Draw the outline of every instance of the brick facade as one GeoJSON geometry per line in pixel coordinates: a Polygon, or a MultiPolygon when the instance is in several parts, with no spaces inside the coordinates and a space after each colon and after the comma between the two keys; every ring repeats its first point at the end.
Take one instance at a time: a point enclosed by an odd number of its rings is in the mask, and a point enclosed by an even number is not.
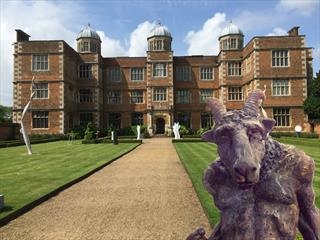
{"type": "Polygon", "coordinates": [[[269,117],[277,119],[278,125],[274,130],[293,131],[296,125],[305,126],[307,119],[303,112],[302,104],[307,95],[307,84],[312,75],[312,63],[311,48],[305,47],[305,36],[299,34],[296,27],[289,31],[287,36],[258,36],[253,38],[243,47],[243,32],[227,32],[219,38],[221,50],[217,56],[174,56],[171,47],[172,36],[161,24],[148,38],[148,50],[145,57],[119,57],[111,58],[101,56],[101,40],[95,32],[91,37],[79,35],[77,52],[62,40],[42,41],[30,41],[28,35],[21,30],[17,30],[17,41],[14,45],[14,91],[13,122],[20,123],[22,111],[28,101],[32,90],[31,77],[35,76],[35,84],[44,83],[43,92],[36,88],[39,95],[33,99],[25,120],[28,133],[66,133],[76,126],[90,121],[100,128],[112,127],[121,128],[137,123],[147,125],[149,133],[170,133],[172,124],[177,121],[195,131],[206,126],[211,121],[205,106],[205,97],[218,97],[223,101],[227,109],[237,109],[242,107],[248,93],[255,88],[266,89],[267,98],[264,103],[264,107],[269,117]]]}

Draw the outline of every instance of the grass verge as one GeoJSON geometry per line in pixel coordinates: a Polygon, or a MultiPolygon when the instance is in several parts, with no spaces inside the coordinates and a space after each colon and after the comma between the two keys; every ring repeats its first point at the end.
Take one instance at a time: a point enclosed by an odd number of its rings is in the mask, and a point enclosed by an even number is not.
{"type": "MultiPolygon", "coordinates": [[[[181,161],[190,177],[191,180],[198,195],[200,201],[208,217],[211,226],[213,226],[218,222],[219,218],[219,211],[215,206],[211,197],[204,187],[202,183],[202,179],[203,173],[209,164],[217,158],[216,145],[203,142],[175,142],[174,145],[179,156],[181,161]]],[[[315,175],[314,177],[313,188],[316,194],[316,204],[319,209],[320,205],[320,143],[319,139],[286,138],[281,138],[277,140],[287,144],[295,145],[298,148],[304,151],[315,160],[316,166],[315,175]]]]}
{"type": "Polygon", "coordinates": [[[0,149],[0,194],[4,194],[5,204],[4,208],[0,210],[0,222],[11,214],[18,212],[25,206],[27,206],[42,199],[54,192],[60,191],[72,184],[82,179],[82,177],[92,173],[97,169],[109,163],[140,145],[136,143],[124,143],[116,145],[110,144],[83,144],[79,141],[72,142],[66,141],[32,145],[33,155],[27,155],[26,147],[22,146],[0,149]]]}

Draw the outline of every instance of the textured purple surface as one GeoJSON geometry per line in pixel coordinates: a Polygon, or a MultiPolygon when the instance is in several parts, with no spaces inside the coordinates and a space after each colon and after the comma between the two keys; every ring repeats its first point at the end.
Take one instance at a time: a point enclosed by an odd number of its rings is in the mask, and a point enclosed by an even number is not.
{"type": "MultiPolygon", "coordinates": [[[[260,115],[260,104],[265,98],[263,90],[255,90],[249,94],[243,110],[224,111],[222,103],[217,99],[211,99],[208,103],[215,120],[215,125],[213,129],[203,134],[203,140],[217,144],[219,158],[210,165],[205,172],[203,182],[207,190],[213,197],[214,202],[220,211],[220,221],[215,227],[208,239],[295,239],[298,228],[305,239],[320,239],[320,214],[314,203],[314,193],[312,187],[312,182],[314,170],[314,160],[294,147],[281,144],[268,136],[276,121],[260,115]]],[[[207,239],[204,232],[200,229],[190,235],[187,240],[207,239]]]]}

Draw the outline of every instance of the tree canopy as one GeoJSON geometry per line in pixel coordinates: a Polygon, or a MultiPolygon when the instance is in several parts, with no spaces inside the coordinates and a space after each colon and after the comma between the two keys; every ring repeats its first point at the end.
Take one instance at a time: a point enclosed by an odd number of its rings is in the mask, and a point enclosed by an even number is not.
{"type": "Polygon", "coordinates": [[[12,107],[8,107],[1,105],[0,106],[0,123],[7,123],[5,122],[11,123],[12,121],[12,107]]]}
{"type": "Polygon", "coordinates": [[[309,92],[307,99],[306,99],[303,104],[305,114],[308,114],[309,120],[320,120],[320,70],[316,75],[316,77],[314,77],[309,85],[308,90],[308,94],[309,92]]]}

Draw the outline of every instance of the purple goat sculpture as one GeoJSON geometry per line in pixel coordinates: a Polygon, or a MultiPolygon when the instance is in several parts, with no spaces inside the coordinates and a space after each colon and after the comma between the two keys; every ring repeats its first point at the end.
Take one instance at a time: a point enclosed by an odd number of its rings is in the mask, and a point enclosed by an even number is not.
{"type": "MultiPolygon", "coordinates": [[[[294,240],[298,229],[306,240],[320,240],[320,214],[314,203],[315,196],[312,187],[312,182],[315,165],[312,159],[294,147],[282,144],[274,140],[268,135],[274,125],[275,121],[259,114],[261,101],[265,98],[264,91],[257,89],[250,93],[244,106],[243,110],[234,110],[225,112],[223,105],[218,99],[210,99],[208,104],[211,109],[215,122],[214,128],[204,133],[202,137],[206,141],[215,143],[218,147],[219,158],[210,165],[205,172],[203,182],[207,190],[213,197],[215,204],[220,211],[220,221],[215,227],[208,240],[269,240],[273,239],[294,240]]],[[[188,236],[187,240],[206,239],[204,230],[200,228],[188,236]]]]}

